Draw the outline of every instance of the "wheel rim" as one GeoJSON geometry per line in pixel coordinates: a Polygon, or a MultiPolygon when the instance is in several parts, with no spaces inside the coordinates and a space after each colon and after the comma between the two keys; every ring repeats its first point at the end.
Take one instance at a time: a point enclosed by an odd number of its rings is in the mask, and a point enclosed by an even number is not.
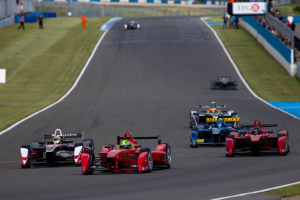
{"type": "Polygon", "coordinates": [[[150,151],[148,154],[148,158],[149,170],[151,171],[153,167],[152,155],[150,151]]]}
{"type": "Polygon", "coordinates": [[[167,157],[169,166],[171,166],[171,154],[170,147],[168,147],[167,153],[167,157]]]}

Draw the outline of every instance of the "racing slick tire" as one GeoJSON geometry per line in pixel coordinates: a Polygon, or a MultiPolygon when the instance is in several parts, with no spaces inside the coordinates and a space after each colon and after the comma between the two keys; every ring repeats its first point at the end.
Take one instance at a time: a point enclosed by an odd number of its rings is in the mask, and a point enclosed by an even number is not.
{"type": "MultiPolygon", "coordinates": [[[[92,166],[95,160],[95,158],[94,151],[89,149],[86,149],[82,152],[90,155],[90,166],[92,166]]],[[[93,171],[87,171],[87,172],[83,174],[85,175],[91,175],[95,172],[93,171]]]]}
{"type": "Polygon", "coordinates": [[[94,143],[93,139],[86,139],[84,140],[83,141],[83,146],[86,147],[90,147],[93,152],[94,150],[94,143]]]}
{"type": "Polygon", "coordinates": [[[153,168],[153,159],[152,154],[150,148],[143,148],[139,151],[141,152],[139,153],[148,152],[148,157],[147,157],[149,165],[149,170],[147,172],[151,173],[153,168]]]}
{"type": "MultiPolygon", "coordinates": [[[[31,157],[31,149],[30,145],[22,145],[21,148],[25,148],[28,149],[29,154],[28,159],[31,157]]],[[[31,167],[31,163],[27,163],[27,164],[28,165],[24,166],[21,165],[22,168],[30,168],[31,167]]]]}
{"type": "Polygon", "coordinates": [[[211,84],[211,88],[210,86],[211,90],[215,90],[215,84],[211,84]]]}
{"type": "Polygon", "coordinates": [[[171,166],[171,159],[172,161],[171,156],[171,148],[169,144],[167,143],[160,143],[162,144],[166,144],[166,148],[167,162],[167,168],[168,170],[171,166]]]}

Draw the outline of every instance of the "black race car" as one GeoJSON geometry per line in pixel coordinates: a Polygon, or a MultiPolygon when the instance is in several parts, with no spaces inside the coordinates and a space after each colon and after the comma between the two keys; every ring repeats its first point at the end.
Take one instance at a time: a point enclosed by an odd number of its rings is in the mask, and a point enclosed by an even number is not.
{"type": "Polygon", "coordinates": [[[217,89],[232,89],[237,90],[237,80],[234,79],[229,76],[226,76],[224,73],[222,76],[218,76],[212,79],[211,78],[210,86],[212,90],[217,89]]]}
{"type": "Polygon", "coordinates": [[[83,132],[79,133],[63,134],[60,129],[56,129],[54,134],[48,135],[44,134],[44,141],[33,141],[31,146],[29,145],[22,145],[20,151],[20,162],[22,168],[28,168],[32,165],[48,165],[46,166],[61,164],[72,164],[81,165],[81,157],[83,152],[87,151],[94,151],[94,144],[93,140],[89,139],[83,140],[83,132]],[[74,142],[71,140],[65,140],[68,138],[75,138],[77,137],[81,138],[80,143],[72,144],[74,142]]]}
{"type": "Polygon", "coordinates": [[[137,30],[141,29],[141,24],[136,21],[133,20],[129,21],[129,23],[125,24],[124,23],[124,28],[125,30],[132,29],[139,29],[137,30]]]}

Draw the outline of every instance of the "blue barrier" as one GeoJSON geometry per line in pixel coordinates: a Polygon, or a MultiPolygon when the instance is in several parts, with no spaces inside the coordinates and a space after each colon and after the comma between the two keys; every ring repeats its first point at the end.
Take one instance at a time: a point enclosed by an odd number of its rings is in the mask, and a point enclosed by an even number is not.
{"type": "MultiPolygon", "coordinates": [[[[42,15],[44,19],[45,18],[49,18],[56,17],[56,13],[54,12],[48,12],[40,11],[38,12],[34,12],[24,16],[25,20],[25,23],[30,23],[37,22],[38,19],[40,15],[42,15]]],[[[15,23],[20,23],[20,17],[22,16],[18,15],[15,19],[15,23]]]]}
{"type": "Polygon", "coordinates": [[[297,17],[293,17],[294,24],[295,23],[300,23],[300,16],[295,16],[297,17]]]}
{"type": "Polygon", "coordinates": [[[243,20],[246,22],[262,36],[268,43],[282,55],[287,62],[291,64],[292,59],[291,50],[279,39],[265,28],[252,17],[250,16],[242,16],[243,20]]]}

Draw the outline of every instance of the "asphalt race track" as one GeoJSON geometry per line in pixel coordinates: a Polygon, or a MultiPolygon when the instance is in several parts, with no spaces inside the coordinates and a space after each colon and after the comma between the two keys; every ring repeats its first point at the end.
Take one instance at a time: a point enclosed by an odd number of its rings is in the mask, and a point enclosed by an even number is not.
{"type": "MultiPolygon", "coordinates": [[[[300,127],[299,121],[267,105],[253,97],[242,83],[214,35],[198,17],[141,18],[142,30],[124,30],[122,25],[130,19],[124,19],[116,23],[104,38],[90,64],[75,90],[62,102],[48,110],[26,121],[0,137],[1,150],[0,155],[0,199],[19,199],[71,199],[75,200],[90,199],[211,199],[259,190],[298,181],[300,161],[299,157],[300,127]],[[170,170],[155,170],[151,173],[116,174],[100,172],[90,176],[83,175],[80,167],[71,166],[51,167],[32,167],[28,169],[21,169],[19,162],[19,149],[21,145],[42,139],[44,133],[52,134],[56,128],[61,128],[64,133],[84,131],[86,139],[91,138],[95,140],[96,152],[100,151],[103,144],[116,144],[116,135],[123,135],[128,130],[135,136],[152,136],[160,134],[163,142],[170,142],[172,150],[172,166],[170,170]],[[225,147],[207,147],[189,148],[189,110],[194,109],[200,104],[208,104],[212,101],[227,105],[228,109],[233,109],[239,113],[242,122],[252,123],[255,119],[259,119],[264,123],[279,123],[279,129],[289,129],[292,150],[288,156],[271,155],[267,156],[236,156],[232,158],[225,157],[225,147]],[[238,79],[239,87],[237,91],[210,90],[210,78],[223,73],[229,74],[238,79]]],[[[155,147],[157,141],[140,141],[143,147],[155,147]]]]}

